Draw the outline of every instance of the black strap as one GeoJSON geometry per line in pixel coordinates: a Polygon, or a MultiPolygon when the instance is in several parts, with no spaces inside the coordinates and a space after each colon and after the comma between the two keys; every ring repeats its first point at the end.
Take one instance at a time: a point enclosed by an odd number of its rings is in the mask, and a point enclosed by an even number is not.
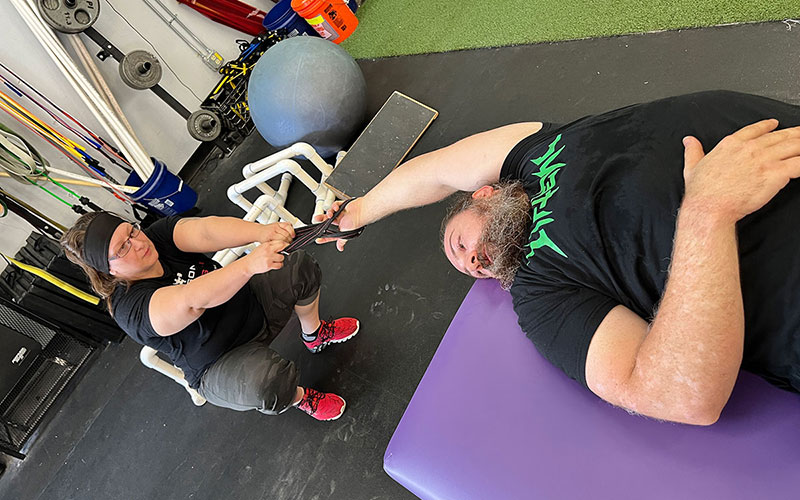
{"type": "Polygon", "coordinates": [[[341,231],[331,228],[334,221],[349,203],[356,198],[351,198],[343,203],[331,218],[321,223],[306,226],[295,229],[295,239],[283,251],[287,253],[290,253],[308,245],[320,238],[352,239],[360,235],[364,229],[363,227],[348,231],[341,231]]]}

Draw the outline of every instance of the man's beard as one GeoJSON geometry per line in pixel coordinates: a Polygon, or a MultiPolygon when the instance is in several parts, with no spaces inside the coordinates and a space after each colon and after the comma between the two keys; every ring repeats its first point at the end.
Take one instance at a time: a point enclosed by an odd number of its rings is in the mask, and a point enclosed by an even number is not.
{"type": "Polygon", "coordinates": [[[485,217],[486,222],[478,246],[484,248],[493,261],[488,263],[480,251],[478,258],[480,264],[496,278],[505,290],[510,289],[517,271],[521,264],[521,253],[531,216],[531,206],[528,197],[519,181],[508,183],[502,183],[499,187],[495,186],[495,191],[491,197],[475,199],[472,208],[485,217]]]}

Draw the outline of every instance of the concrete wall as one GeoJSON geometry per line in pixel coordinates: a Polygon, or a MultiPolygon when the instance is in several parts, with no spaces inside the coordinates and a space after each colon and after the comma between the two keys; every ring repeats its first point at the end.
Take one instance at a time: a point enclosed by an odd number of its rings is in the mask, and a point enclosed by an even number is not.
{"type": "MultiPolygon", "coordinates": [[[[190,110],[195,110],[220,79],[142,0],[102,0],[99,18],[94,28],[125,53],[139,49],[154,53],[161,61],[164,72],[160,85],[190,110]]],[[[117,63],[110,58],[103,62],[95,60],[148,154],[166,162],[170,171],[177,173],[200,143],[189,136],[183,119],[150,91],[131,90],[120,80],[117,63]]],[[[107,136],[80,100],[10,3],[6,0],[0,2],[0,59],[7,66],[99,135],[107,136]]],[[[226,61],[235,58],[239,52],[236,39],[250,40],[250,36],[216,23],[174,0],[161,1],[207,45],[222,54],[226,61]]],[[[39,189],[0,177],[0,187],[30,204],[60,223],[69,226],[78,216],[68,208],[39,189]]],[[[13,255],[23,244],[32,229],[24,220],[10,214],[0,220],[0,252],[13,255]]],[[[0,121],[24,136],[57,168],[80,173],[79,167],[66,159],[59,151],[35,137],[4,112],[0,112],[0,121]]],[[[126,206],[101,189],[82,188],[76,191],[88,196],[101,207],[119,212],[124,212],[126,206]]],[[[28,100],[11,96],[43,120],[46,115],[28,100]]],[[[267,12],[274,4],[268,0],[244,0],[249,4],[267,12]]],[[[124,182],[125,173],[106,162],[105,167],[117,178],[124,182]]],[[[91,54],[98,53],[98,46],[84,35],[80,35],[91,54]]],[[[66,131],[54,125],[59,132],[71,137],[66,131]]],[[[5,93],[11,95],[6,87],[2,86],[5,93]]]]}

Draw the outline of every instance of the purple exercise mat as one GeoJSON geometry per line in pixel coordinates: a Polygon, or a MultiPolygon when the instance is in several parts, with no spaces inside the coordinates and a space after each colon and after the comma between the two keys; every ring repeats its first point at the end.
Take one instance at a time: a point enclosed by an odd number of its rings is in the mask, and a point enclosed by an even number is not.
{"type": "Polygon", "coordinates": [[[391,477],[422,499],[482,500],[543,499],[705,499],[784,499],[800,497],[800,396],[777,389],[749,373],[742,372],[731,398],[718,423],[707,428],[660,422],[628,414],[607,404],[560,372],[543,358],[519,329],[509,295],[492,280],[478,280],[465,298],[394,433],[384,457],[384,468],[391,477]]]}

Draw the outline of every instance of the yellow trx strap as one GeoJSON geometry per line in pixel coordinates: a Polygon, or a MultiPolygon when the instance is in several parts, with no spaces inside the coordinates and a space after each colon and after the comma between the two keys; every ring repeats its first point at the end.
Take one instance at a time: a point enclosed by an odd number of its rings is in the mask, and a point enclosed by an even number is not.
{"type": "Polygon", "coordinates": [[[73,295],[94,305],[98,305],[101,299],[85,292],[41,269],[21,262],[7,256],[0,254],[19,268],[32,273],[44,279],[52,284],[73,295]]]}

